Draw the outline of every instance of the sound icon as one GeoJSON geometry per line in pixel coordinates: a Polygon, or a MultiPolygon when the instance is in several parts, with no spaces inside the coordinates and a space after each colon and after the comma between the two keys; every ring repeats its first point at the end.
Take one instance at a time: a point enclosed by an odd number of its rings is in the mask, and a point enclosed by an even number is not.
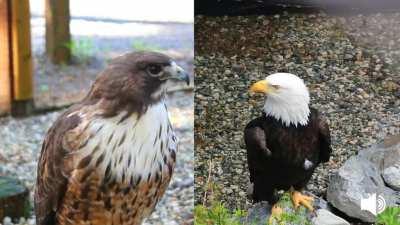
{"type": "Polygon", "coordinates": [[[376,193],[372,194],[367,198],[365,200],[363,197],[361,200],[361,205],[360,203],[361,210],[365,210],[370,212],[374,215],[376,216],[378,214],[384,211],[386,207],[386,202],[383,196],[381,195],[376,195],[376,193]]]}

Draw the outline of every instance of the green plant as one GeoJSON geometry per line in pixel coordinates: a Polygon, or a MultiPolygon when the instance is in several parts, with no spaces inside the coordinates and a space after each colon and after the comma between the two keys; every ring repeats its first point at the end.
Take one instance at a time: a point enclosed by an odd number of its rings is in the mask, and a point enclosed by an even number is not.
{"type": "Polygon", "coordinates": [[[34,208],[33,209],[33,205],[28,199],[26,202],[25,200],[24,209],[24,213],[23,213],[25,218],[28,218],[33,210],[34,208]]]}
{"type": "Polygon", "coordinates": [[[305,225],[311,225],[310,221],[305,217],[300,215],[297,213],[292,213],[284,212],[284,214],[283,212],[279,221],[279,224],[288,224],[305,225]]]}
{"type": "Polygon", "coordinates": [[[159,46],[155,45],[148,44],[142,41],[138,40],[132,42],[132,48],[137,51],[159,51],[162,49],[159,46]]]}
{"type": "Polygon", "coordinates": [[[387,207],[384,211],[377,216],[376,224],[379,225],[400,225],[400,207],[387,207]]]}
{"type": "Polygon", "coordinates": [[[85,64],[89,64],[90,59],[94,54],[95,53],[94,48],[94,43],[92,39],[88,38],[82,38],[77,40],[73,40],[70,42],[65,44],[65,46],[71,50],[72,55],[76,57],[85,64]]]}
{"type": "Polygon", "coordinates": [[[195,206],[195,220],[194,224],[197,225],[242,225],[241,219],[242,219],[246,216],[246,212],[242,210],[236,210],[232,213],[229,209],[225,208],[224,204],[220,202],[214,202],[211,207],[208,208],[202,205],[195,206]]]}

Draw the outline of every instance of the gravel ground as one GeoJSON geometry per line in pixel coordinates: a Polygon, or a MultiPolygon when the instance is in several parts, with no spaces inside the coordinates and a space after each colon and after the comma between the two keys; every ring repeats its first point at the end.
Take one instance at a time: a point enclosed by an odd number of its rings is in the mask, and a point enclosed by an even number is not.
{"type": "Polygon", "coordinates": [[[333,153],[330,162],[318,167],[307,188],[318,196],[324,196],[326,191],[328,176],[342,165],[344,161],[364,148],[388,135],[400,133],[400,79],[399,75],[400,33],[399,14],[375,14],[343,17],[329,16],[321,13],[311,14],[293,14],[283,13],[278,15],[264,16],[228,17],[210,17],[198,16],[195,20],[196,31],[195,36],[197,55],[195,59],[195,138],[196,150],[195,159],[195,203],[202,203],[209,170],[209,161],[214,162],[210,178],[214,193],[231,208],[247,208],[251,204],[245,195],[249,177],[242,133],[245,126],[252,118],[260,115],[264,100],[262,96],[249,95],[248,90],[250,84],[276,72],[290,72],[303,78],[308,86],[311,94],[311,106],[319,109],[328,120],[331,130],[333,153]]]}
{"type": "MultiPolygon", "coordinates": [[[[177,166],[171,183],[164,197],[157,207],[156,211],[152,214],[151,218],[147,220],[146,225],[155,224],[166,224],[170,225],[185,224],[191,224],[193,220],[193,133],[193,92],[174,92],[169,95],[168,102],[171,119],[180,142],[180,151],[177,157],[177,166]]],[[[36,168],[41,146],[45,133],[61,112],[54,112],[23,119],[15,119],[8,117],[0,118],[0,176],[6,175],[15,177],[22,181],[28,188],[31,192],[31,199],[33,198],[32,194],[36,177],[36,168]]],[[[33,216],[29,220],[24,219],[17,224],[35,224],[33,216]]],[[[6,220],[4,225],[9,224],[6,220]]]]}

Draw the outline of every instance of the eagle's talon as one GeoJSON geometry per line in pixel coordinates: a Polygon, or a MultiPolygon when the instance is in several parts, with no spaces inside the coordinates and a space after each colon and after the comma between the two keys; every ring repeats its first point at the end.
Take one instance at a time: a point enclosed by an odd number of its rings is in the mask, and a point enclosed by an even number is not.
{"type": "Polygon", "coordinates": [[[271,210],[271,214],[268,220],[268,224],[271,225],[272,225],[274,220],[275,220],[279,221],[281,217],[282,212],[283,214],[283,209],[281,208],[276,204],[272,206],[271,210]]]}
{"type": "Polygon", "coordinates": [[[313,212],[314,210],[312,204],[313,200],[314,201],[313,197],[304,195],[297,191],[293,191],[291,196],[294,207],[296,209],[301,205],[302,205],[308,209],[309,211],[313,212]]]}

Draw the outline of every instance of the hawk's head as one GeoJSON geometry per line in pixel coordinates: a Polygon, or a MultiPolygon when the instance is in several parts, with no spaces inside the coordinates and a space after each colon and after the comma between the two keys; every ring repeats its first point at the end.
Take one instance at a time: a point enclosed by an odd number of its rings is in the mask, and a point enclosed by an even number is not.
{"type": "Polygon", "coordinates": [[[160,53],[152,52],[135,52],[123,55],[114,59],[105,70],[101,72],[94,83],[90,92],[84,101],[91,103],[101,101],[102,107],[105,111],[105,115],[114,115],[123,109],[129,112],[136,111],[140,113],[144,112],[148,106],[161,100],[164,95],[169,80],[185,81],[189,85],[189,75],[168,56],[160,53]]]}

